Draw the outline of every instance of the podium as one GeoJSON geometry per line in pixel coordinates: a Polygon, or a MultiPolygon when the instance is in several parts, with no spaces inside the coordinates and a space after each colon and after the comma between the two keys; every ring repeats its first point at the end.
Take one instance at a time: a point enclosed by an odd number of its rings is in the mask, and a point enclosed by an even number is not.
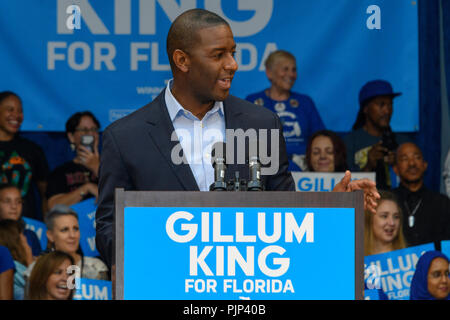
{"type": "Polygon", "coordinates": [[[116,188],[115,199],[115,246],[114,259],[116,267],[115,298],[121,300],[238,300],[344,300],[363,299],[364,281],[363,230],[364,226],[363,191],[338,193],[334,192],[182,192],[126,191],[116,188]]]}

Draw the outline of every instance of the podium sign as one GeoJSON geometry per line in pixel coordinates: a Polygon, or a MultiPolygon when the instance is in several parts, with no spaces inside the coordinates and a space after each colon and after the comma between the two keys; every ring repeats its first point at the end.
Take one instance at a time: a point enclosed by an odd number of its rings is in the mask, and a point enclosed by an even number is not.
{"type": "Polygon", "coordinates": [[[118,228],[116,246],[117,285],[116,292],[118,299],[173,300],[218,300],[249,299],[253,300],[324,299],[361,299],[363,290],[363,274],[362,239],[362,214],[355,216],[355,207],[339,207],[338,202],[342,203],[361,193],[335,194],[330,197],[316,192],[315,201],[311,201],[311,194],[306,198],[295,192],[236,192],[213,193],[209,192],[124,192],[115,195],[119,199],[129,193],[130,198],[117,217],[118,228]],[[332,197],[336,207],[324,207],[324,202],[329,206],[332,197]],[[170,206],[160,204],[165,195],[170,206]],[[184,203],[180,197],[186,198],[184,203]]]}

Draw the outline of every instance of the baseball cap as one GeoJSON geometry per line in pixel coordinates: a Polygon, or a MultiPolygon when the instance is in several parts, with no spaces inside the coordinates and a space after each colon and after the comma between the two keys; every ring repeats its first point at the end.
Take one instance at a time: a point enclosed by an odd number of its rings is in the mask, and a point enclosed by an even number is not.
{"type": "Polygon", "coordinates": [[[388,81],[382,80],[374,80],[366,83],[361,89],[359,93],[359,102],[361,107],[364,102],[377,96],[386,95],[394,97],[401,95],[403,93],[394,93],[391,85],[388,81]]]}

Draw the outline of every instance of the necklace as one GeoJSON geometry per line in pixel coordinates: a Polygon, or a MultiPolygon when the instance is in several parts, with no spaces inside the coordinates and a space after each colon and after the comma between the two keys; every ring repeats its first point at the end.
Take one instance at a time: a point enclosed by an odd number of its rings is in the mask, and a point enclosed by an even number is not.
{"type": "Polygon", "coordinates": [[[422,200],[421,198],[414,208],[412,212],[411,211],[408,205],[407,201],[404,201],[405,206],[408,212],[408,224],[411,229],[414,225],[415,221],[415,217],[414,217],[422,202],[422,200]]]}

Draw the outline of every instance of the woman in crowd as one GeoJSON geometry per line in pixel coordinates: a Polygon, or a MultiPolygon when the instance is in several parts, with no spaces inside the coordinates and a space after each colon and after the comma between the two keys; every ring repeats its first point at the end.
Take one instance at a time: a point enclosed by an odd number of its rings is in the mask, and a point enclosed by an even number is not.
{"type": "Polygon", "coordinates": [[[23,233],[23,226],[20,222],[13,220],[2,220],[0,223],[0,245],[5,246],[9,251],[14,260],[15,269],[16,271],[14,275],[14,300],[23,300],[25,285],[25,279],[24,274],[28,266],[33,263],[33,258],[30,246],[28,244],[26,238],[23,233]]]}
{"type": "Polygon", "coordinates": [[[449,268],[449,260],[447,256],[438,251],[428,251],[420,257],[417,263],[415,272],[411,282],[410,293],[410,300],[450,300],[449,287],[450,289],[449,268]]]}
{"type": "Polygon", "coordinates": [[[61,251],[54,251],[42,255],[38,258],[34,266],[28,281],[28,289],[26,298],[30,300],[72,300],[74,289],[70,289],[68,285],[69,275],[68,273],[69,267],[75,264],[71,255],[61,251]]]}
{"type": "Polygon", "coordinates": [[[0,245],[0,300],[12,300],[14,295],[14,277],[15,267],[13,258],[10,253],[7,247],[0,245]]]}
{"type": "Polygon", "coordinates": [[[98,151],[100,123],[90,111],[78,112],[71,116],[66,123],[66,133],[72,149],[76,153],[74,159],[56,168],[50,175],[48,182],[47,194],[49,209],[53,208],[57,204],[72,205],[88,198],[98,196],[98,172],[100,160],[98,151]]]}
{"type": "Polygon", "coordinates": [[[297,78],[297,73],[296,58],[292,53],[282,50],[278,50],[271,53],[265,61],[266,75],[271,85],[269,88],[247,96],[246,100],[265,107],[276,113],[279,117],[283,125],[283,132],[286,142],[286,146],[290,161],[289,171],[302,171],[306,169],[304,160],[305,156],[306,144],[309,138],[315,131],[325,129],[325,127],[319,113],[312,99],[307,95],[298,93],[291,91],[297,78]]]}
{"type": "Polygon", "coordinates": [[[379,191],[381,197],[378,201],[378,205],[375,214],[369,212],[365,212],[364,245],[365,256],[370,255],[384,253],[405,248],[406,246],[405,240],[402,229],[402,224],[403,216],[395,195],[387,191],[379,191]]]}
{"type": "MultiPolygon", "coordinates": [[[[83,256],[79,245],[80,239],[80,232],[77,215],[73,210],[66,206],[62,205],[58,205],[46,215],[45,221],[47,228],[47,235],[49,248],[53,251],[55,250],[62,251],[72,256],[75,263],[80,269],[82,278],[104,280],[108,280],[108,268],[100,259],[92,257],[83,256]]],[[[27,269],[26,277],[29,277],[34,266],[34,264],[27,269]]]]}
{"type": "MultiPolygon", "coordinates": [[[[22,197],[20,191],[16,186],[9,184],[0,185],[0,220],[10,219],[18,221],[25,225],[25,223],[22,218],[22,214],[23,202],[22,197]]],[[[36,234],[31,230],[25,229],[23,233],[27,239],[27,241],[32,250],[33,257],[36,257],[40,254],[42,250],[40,242],[36,234]]]]}
{"type": "Polygon", "coordinates": [[[306,163],[309,171],[318,172],[345,172],[347,169],[346,151],[344,142],[337,134],[329,130],[321,130],[314,133],[309,140],[306,150],[306,163]]]}
{"type": "Polygon", "coordinates": [[[2,169],[0,172],[0,183],[7,183],[12,184],[18,187],[24,200],[23,211],[24,216],[36,219],[40,219],[40,215],[35,211],[38,209],[36,200],[34,196],[33,187],[36,186],[41,196],[42,212],[47,212],[47,202],[45,196],[48,173],[48,164],[43,150],[35,143],[18,135],[20,127],[24,118],[21,98],[16,94],[9,91],[0,92],[0,166],[2,169]]]}

